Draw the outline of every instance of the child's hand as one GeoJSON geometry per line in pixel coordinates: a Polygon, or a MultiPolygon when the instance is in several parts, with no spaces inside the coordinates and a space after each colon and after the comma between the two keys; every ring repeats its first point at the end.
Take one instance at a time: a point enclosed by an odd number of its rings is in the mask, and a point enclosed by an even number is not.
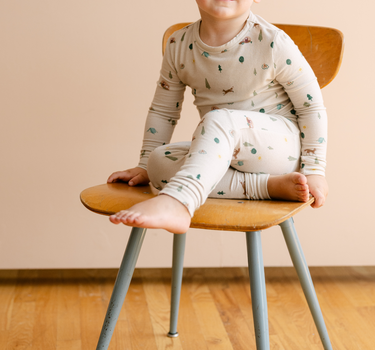
{"type": "Polygon", "coordinates": [[[123,171],[119,171],[114,173],[108,178],[107,183],[120,182],[120,181],[127,182],[128,182],[129,186],[142,185],[147,185],[150,181],[146,170],[143,169],[138,167],[137,167],[123,171]]]}
{"type": "Polygon", "coordinates": [[[318,175],[309,175],[307,176],[306,176],[309,189],[310,192],[315,199],[314,203],[311,204],[311,207],[316,208],[322,207],[328,194],[328,185],[326,180],[324,176],[318,175]]]}

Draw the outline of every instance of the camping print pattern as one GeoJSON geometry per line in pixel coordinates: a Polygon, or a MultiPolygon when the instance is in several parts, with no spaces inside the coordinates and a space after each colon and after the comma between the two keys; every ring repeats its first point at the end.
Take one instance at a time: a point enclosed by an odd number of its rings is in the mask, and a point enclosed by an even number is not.
{"type": "MultiPolygon", "coordinates": [[[[214,113],[219,113],[221,108],[259,112],[264,114],[265,125],[256,125],[257,129],[266,131],[285,125],[281,116],[286,117],[295,124],[298,118],[298,123],[307,127],[300,132],[302,147],[301,151],[303,159],[300,166],[305,174],[316,172],[324,175],[326,142],[327,138],[325,129],[326,117],[318,85],[307,83],[311,80],[310,69],[301,58],[301,54],[288,37],[281,32],[277,33],[275,29],[251,14],[248,27],[235,41],[217,51],[213,51],[196,40],[197,24],[192,24],[174,33],[168,41],[165,55],[169,58],[163,61],[162,76],[158,83],[158,103],[151,105],[145,131],[145,140],[142,147],[140,164],[145,167],[150,151],[155,143],[164,144],[170,141],[163,136],[171,133],[163,128],[174,128],[178,121],[183,99],[182,87],[189,85],[201,117],[210,110],[214,113]],[[300,92],[296,101],[302,101],[292,105],[288,99],[288,90],[300,92]],[[160,124],[160,114],[166,115],[165,119],[168,123],[160,124]],[[243,91],[251,91],[251,96],[245,95],[243,91]],[[263,53],[253,56],[254,51],[263,53]],[[250,75],[252,79],[242,79],[250,75]],[[165,105],[161,104],[164,99],[165,105]]],[[[219,134],[215,135],[208,124],[201,124],[192,139],[197,147],[195,152],[186,155],[188,159],[200,158],[208,165],[213,158],[227,165],[228,157],[219,149],[226,144],[225,139],[219,134]],[[209,147],[199,143],[201,135],[211,143],[209,147]],[[210,147],[218,149],[214,153],[210,147]]],[[[278,143],[273,141],[261,146],[251,140],[242,142],[234,149],[232,159],[239,168],[246,168],[247,160],[267,162],[267,154],[279,153],[278,143]],[[241,159],[243,153],[247,158],[241,159]]],[[[180,158],[166,151],[164,161],[178,165],[180,158]]],[[[256,128],[250,114],[243,117],[243,123],[250,129],[256,128]]],[[[283,158],[289,163],[296,163],[300,159],[295,153],[291,152],[283,158]]],[[[199,174],[190,173],[194,180],[207,179],[203,169],[199,174]]],[[[237,132],[228,127],[228,136],[233,139],[237,132]]],[[[227,190],[218,188],[216,192],[231,197],[227,190]]],[[[185,187],[180,187],[179,193],[185,193],[185,187]]],[[[187,200],[187,205],[193,205],[187,200]]]]}

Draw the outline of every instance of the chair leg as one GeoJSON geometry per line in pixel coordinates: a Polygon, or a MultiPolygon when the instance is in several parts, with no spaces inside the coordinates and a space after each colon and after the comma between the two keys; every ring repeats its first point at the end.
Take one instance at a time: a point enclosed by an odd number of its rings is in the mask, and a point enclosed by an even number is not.
{"type": "Polygon", "coordinates": [[[270,350],[268,320],[267,302],[265,281],[263,259],[261,240],[261,231],[256,231],[254,232],[246,232],[246,236],[248,255],[248,259],[250,283],[253,315],[255,332],[257,350],[270,350]]]}
{"type": "Polygon", "coordinates": [[[131,232],[119,271],[116,280],[103,325],[96,350],[106,350],[108,347],[121,309],[131,281],[135,267],[144,238],[145,237],[146,229],[140,228],[133,228],[131,232]]]}
{"type": "Polygon", "coordinates": [[[185,247],[186,237],[186,233],[182,234],[174,234],[173,247],[172,277],[171,301],[170,320],[170,329],[167,337],[178,337],[177,327],[179,307],[180,299],[181,287],[183,271],[183,266],[185,247]]]}
{"type": "Polygon", "coordinates": [[[327,330],[319,304],[309,270],[297,235],[294,224],[293,218],[291,218],[278,225],[280,225],[293,263],[296,270],[304,293],[311,312],[323,345],[325,350],[332,350],[332,345],[331,345],[327,330]]]}

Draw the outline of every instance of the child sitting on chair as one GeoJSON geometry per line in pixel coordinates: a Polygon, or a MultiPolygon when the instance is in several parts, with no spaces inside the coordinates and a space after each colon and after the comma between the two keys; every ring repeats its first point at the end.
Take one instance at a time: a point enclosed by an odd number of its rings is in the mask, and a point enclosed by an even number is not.
{"type": "Polygon", "coordinates": [[[293,41],[281,30],[249,11],[254,0],[196,0],[201,16],[200,20],[174,33],[168,40],[157,88],[146,122],[140,164],[136,167],[125,171],[115,172],[108,178],[108,182],[124,181],[133,186],[150,183],[160,191],[158,196],[111,216],[111,222],[146,228],[162,228],[174,233],[185,233],[195,210],[205,202],[206,198],[263,199],[278,199],[307,202],[310,193],[315,197],[314,208],[322,206],[328,193],[328,187],[325,178],[327,127],[327,118],[319,85],[311,68],[293,41]],[[169,143],[175,126],[179,118],[186,86],[191,88],[201,119],[190,142],[169,143]]]}

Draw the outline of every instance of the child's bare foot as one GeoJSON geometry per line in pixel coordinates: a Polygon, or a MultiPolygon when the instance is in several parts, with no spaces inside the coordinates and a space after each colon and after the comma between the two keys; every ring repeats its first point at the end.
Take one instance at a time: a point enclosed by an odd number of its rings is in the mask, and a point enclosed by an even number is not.
{"type": "Polygon", "coordinates": [[[110,221],[115,224],[122,223],[129,226],[147,228],[153,228],[164,229],[170,232],[182,234],[186,232],[190,225],[191,217],[186,207],[177,200],[167,195],[159,195],[159,196],[137,204],[126,210],[123,210],[115,214],[110,216],[110,221]]]}
{"type": "Polygon", "coordinates": [[[297,172],[287,174],[283,175],[271,175],[268,180],[267,186],[269,195],[272,199],[279,199],[295,201],[307,202],[309,198],[309,189],[305,175],[297,172]]]}

